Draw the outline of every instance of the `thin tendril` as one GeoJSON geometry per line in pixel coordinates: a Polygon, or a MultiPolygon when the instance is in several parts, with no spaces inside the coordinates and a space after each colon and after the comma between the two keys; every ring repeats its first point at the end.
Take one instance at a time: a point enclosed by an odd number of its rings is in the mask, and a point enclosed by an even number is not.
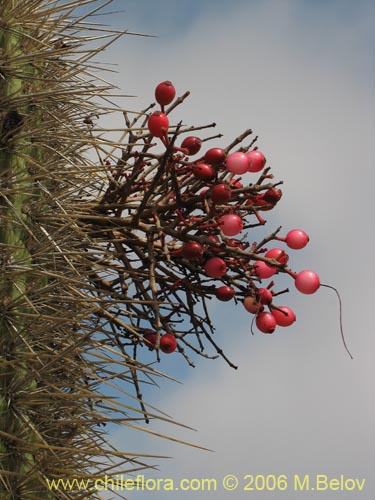
{"type": "Polygon", "coordinates": [[[345,348],[351,359],[353,359],[353,357],[348,348],[346,344],[343,331],[342,316],[342,303],[340,295],[337,289],[333,286],[324,284],[320,284],[320,286],[323,286],[331,289],[334,290],[338,298],[339,304],[339,310],[340,326],[340,330],[343,343],[345,348]]]}

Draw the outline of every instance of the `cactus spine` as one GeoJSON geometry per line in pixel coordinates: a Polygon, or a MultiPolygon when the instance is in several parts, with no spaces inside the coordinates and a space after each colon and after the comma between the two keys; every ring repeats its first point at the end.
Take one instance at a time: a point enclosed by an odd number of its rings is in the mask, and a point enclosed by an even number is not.
{"type": "MultiPolygon", "coordinates": [[[[103,342],[107,332],[98,323],[100,301],[90,280],[95,255],[88,250],[92,243],[84,225],[75,222],[87,213],[80,200],[91,194],[103,175],[102,165],[96,165],[86,157],[86,149],[100,149],[100,139],[94,137],[85,123],[86,117],[104,110],[97,102],[113,88],[109,84],[95,79],[90,72],[90,59],[103,49],[84,49],[84,43],[104,39],[103,45],[118,37],[119,33],[96,33],[93,26],[87,27],[82,16],[72,18],[75,9],[91,5],[97,11],[96,0],[81,0],[62,3],[45,0],[2,0],[0,7],[0,312],[0,499],[100,498],[96,491],[50,491],[46,481],[55,478],[96,478],[111,459],[126,460],[131,468],[145,465],[138,457],[114,451],[106,442],[102,426],[114,419],[114,409],[119,422],[126,411],[99,391],[103,380],[122,369],[118,376],[127,382],[132,379],[126,367],[131,364],[132,374],[136,366],[124,352],[117,360],[103,342]]],[[[130,406],[126,410],[128,423],[130,412],[139,410],[130,406]]]]}

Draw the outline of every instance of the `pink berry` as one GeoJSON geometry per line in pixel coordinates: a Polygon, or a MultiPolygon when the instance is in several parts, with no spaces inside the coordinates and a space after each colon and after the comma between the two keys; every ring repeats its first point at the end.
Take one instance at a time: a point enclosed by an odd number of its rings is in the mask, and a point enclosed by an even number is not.
{"type": "Polygon", "coordinates": [[[277,269],[274,267],[270,266],[264,262],[262,261],[255,261],[254,264],[254,271],[257,276],[262,279],[265,279],[270,277],[275,274],[275,273],[277,269]]]}
{"type": "Polygon", "coordinates": [[[282,249],[278,248],[273,248],[266,252],[265,257],[270,259],[274,259],[281,264],[286,265],[289,259],[289,255],[282,249]]]}
{"type": "Polygon", "coordinates": [[[246,155],[249,161],[249,166],[248,171],[254,173],[258,172],[264,168],[266,162],[266,158],[265,157],[260,151],[256,150],[254,150],[247,152],[246,155]]]}
{"type": "Polygon", "coordinates": [[[256,325],[257,327],[261,332],[269,334],[274,332],[275,329],[277,324],[275,318],[271,313],[267,312],[261,312],[257,315],[256,320],[256,325]]]}
{"type": "Polygon", "coordinates": [[[153,136],[161,138],[167,133],[169,125],[169,121],[167,116],[163,113],[159,111],[154,111],[156,112],[152,113],[148,119],[148,126],[149,130],[153,136]]]}
{"type": "Polygon", "coordinates": [[[193,136],[187,136],[183,141],[181,145],[181,147],[188,150],[188,155],[194,155],[199,152],[200,148],[201,150],[202,141],[200,138],[193,136]]]}
{"type": "Polygon", "coordinates": [[[305,247],[309,241],[309,237],[303,230],[295,229],[288,232],[285,239],[288,247],[294,249],[301,249],[305,247]]]}
{"type": "Polygon", "coordinates": [[[200,180],[208,180],[212,179],[215,175],[215,172],[212,166],[204,163],[198,163],[200,164],[193,165],[192,170],[193,173],[196,178],[200,180]]]}
{"type": "Polygon", "coordinates": [[[230,200],[231,196],[231,190],[228,185],[221,183],[223,184],[218,184],[214,186],[211,190],[211,198],[213,203],[218,204],[225,204],[230,200]]]}
{"type": "Polygon", "coordinates": [[[246,296],[244,299],[243,304],[246,310],[251,313],[254,314],[258,314],[258,313],[263,311],[264,307],[261,303],[257,301],[255,297],[251,296],[246,296]]]}
{"type": "Polygon", "coordinates": [[[224,301],[229,301],[233,298],[235,294],[235,290],[232,287],[228,286],[222,286],[216,289],[216,296],[219,300],[224,301]]]}
{"type": "Polygon", "coordinates": [[[295,287],[302,293],[306,294],[310,294],[315,293],[318,289],[320,285],[320,279],[317,273],[309,270],[304,270],[297,274],[295,281],[295,287]]]}
{"type": "Polygon", "coordinates": [[[190,242],[185,243],[182,248],[182,254],[186,259],[193,260],[199,260],[202,256],[204,252],[204,247],[199,243],[194,241],[190,241],[190,242]]]}
{"type": "Polygon", "coordinates": [[[273,299],[273,297],[272,293],[269,289],[265,288],[260,288],[258,291],[259,299],[262,304],[266,305],[271,303],[273,299]]]}
{"type": "Polygon", "coordinates": [[[245,153],[241,152],[236,152],[231,154],[227,158],[226,163],[226,167],[229,172],[240,175],[246,173],[249,168],[249,161],[245,153]]]}
{"type": "Polygon", "coordinates": [[[275,317],[277,325],[284,327],[290,326],[290,325],[296,321],[296,316],[295,314],[289,307],[285,306],[278,306],[281,310],[285,312],[286,314],[278,310],[273,308],[272,311],[272,315],[275,317]]]}
{"type": "Polygon", "coordinates": [[[214,278],[220,278],[225,275],[225,274],[227,270],[227,266],[223,259],[222,259],[218,257],[213,257],[209,259],[208,259],[204,266],[205,271],[207,275],[208,276],[214,278]]]}
{"type": "Polygon", "coordinates": [[[211,148],[205,153],[204,158],[205,161],[215,167],[218,167],[223,164],[224,160],[225,160],[226,154],[224,150],[220,148],[211,148]]]}
{"type": "Polygon", "coordinates": [[[155,98],[158,103],[162,106],[164,106],[170,104],[173,100],[176,94],[176,91],[173,85],[170,81],[165,81],[158,84],[155,90],[155,98]]]}
{"type": "Polygon", "coordinates": [[[233,236],[238,234],[242,231],[243,227],[243,223],[241,217],[235,214],[229,214],[222,216],[219,221],[221,229],[226,236],[233,236]]]}
{"type": "Polygon", "coordinates": [[[174,352],[177,346],[177,342],[175,337],[171,334],[167,333],[160,337],[160,348],[163,352],[168,354],[174,352]]]}

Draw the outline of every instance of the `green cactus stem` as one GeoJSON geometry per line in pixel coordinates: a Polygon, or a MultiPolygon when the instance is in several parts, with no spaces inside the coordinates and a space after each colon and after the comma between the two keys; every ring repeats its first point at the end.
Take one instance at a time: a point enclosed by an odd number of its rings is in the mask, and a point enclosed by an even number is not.
{"type": "MultiPolygon", "coordinates": [[[[96,274],[89,233],[74,221],[80,219],[80,189],[88,185],[87,192],[94,193],[103,168],[86,159],[86,151],[98,142],[85,123],[85,117],[100,112],[99,98],[113,88],[108,84],[93,82],[88,61],[95,53],[91,46],[83,58],[81,45],[94,39],[92,25],[86,36],[82,13],[73,21],[67,19],[75,9],[93,4],[96,13],[96,0],[81,0],[57,3],[46,0],[2,0],[0,7],[0,500],[30,500],[60,498],[100,498],[99,493],[91,489],[51,491],[47,481],[100,477],[117,461],[130,464],[129,469],[146,466],[138,456],[115,451],[106,443],[104,425],[108,422],[131,422],[129,411],[138,415],[140,409],[128,405],[125,411],[114,399],[101,393],[104,378],[117,376],[129,384],[139,366],[124,352],[116,359],[100,340],[107,334],[98,321],[98,311],[104,310],[92,281],[96,274]]],[[[99,38],[118,37],[100,32],[99,38]]]]}
{"type": "MultiPolygon", "coordinates": [[[[32,274],[32,259],[26,245],[29,235],[28,226],[27,207],[33,192],[33,182],[27,167],[26,157],[31,143],[25,138],[18,138],[22,133],[24,118],[28,111],[26,104],[18,107],[17,103],[24,95],[24,87],[33,70],[23,61],[22,43],[24,36],[16,21],[5,17],[0,34],[0,47],[3,63],[0,91],[3,103],[0,142],[0,169],[1,189],[0,208],[1,212],[0,232],[1,270],[0,293],[1,299],[0,336],[1,340],[0,385],[0,453],[1,470],[9,471],[13,474],[0,482],[1,497],[29,498],[30,492],[40,490],[40,482],[32,471],[35,467],[35,457],[40,441],[28,425],[17,411],[18,401],[23,399],[25,394],[36,389],[37,382],[29,377],[27,367],[24,362],[15,363],[27,349],[28,334],[22,313],[27,313],[29,307],[27,303],[27,286],[32,274]],[[23,337],[23,345],[18,340],[23,337]]],[[[48,492],[40,498],[52,498],[48,492]]]]}

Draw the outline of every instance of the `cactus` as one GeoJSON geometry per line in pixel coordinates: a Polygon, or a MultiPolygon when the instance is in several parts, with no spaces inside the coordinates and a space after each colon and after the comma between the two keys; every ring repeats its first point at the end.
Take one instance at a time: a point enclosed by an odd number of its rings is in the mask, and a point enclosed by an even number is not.
{"type": "Polygon", "coordinates": [[[94,136],[87,124],[93,114],[107,113],[109,106],[105,98],[112,89],[111,85],[92,76],[90,59],[122,34],[99,29],[84,23],[92,12],[72,18],[75,9],[91,5],[93,11],[97,10],[96,0],[84,0],[59,3],[42,0],[2,0],[0,9],[0,342],[0,499],[98,498],[96,491],[49,491],[47,479],[97,477],[110,461],[128,461],[130,469],[144,466],[142,458],[113,450],[106,442],[104,428],[107,422],[124,420],[131,426],[133,412],[137,419],[138,407],[116,405],[115,399],[101,394],[100,389],[105,379],[116,373],[118,378],[133,384],[135,371],[141,366],[123,351],[114,356],[105,341],[107,334],[99,318],[106,311],[96,293],[95,283],[99,279],[93,267],[95,248],[88,231],[76,223],[77,214],[84,215],[79,204],[103,178],[103,164],[95,165],[87,153],[94,146],[100,149],[101,139],[94,136]],[[86,44],[99,40],[102,45],[94,49],[86,44]]]}
{"type": "MultiPolygon", "coordinates": [[[[289,257],[281,248],[265,248],[271,242],[289,242],[279,235],[280,227],[256,243],[230,237],[266,224],[260,212],[272,210],[283,195],[261,152],[254,148],[257,136],[248,144],[242,144],[253,132],[248,128],[224,149],[213,147],[197,160],[193,159],[204,143],[222,136],[185,137],[178,147],[181,135],[215,127],[215,123],[199,126],[169,125],[169,115],[189,97],[189,91],[176,98],[172,82],[158,84],[155,96],[161,110],[149,113],[154,104],[139,113],[122,110],[116,103],[113,86],[97,75],[96,56],[123,34],[86,21],[98,10],[97,0],[2,0],[0,7],[0,433],[0,499],[101,498],[88,482],[65,491],[49,489],[52,480],[90,480],[118,471],[117,464],[127,464],[124,473],[145,468],[151,455],[118,451],[106,440],[105,425],[113,422],[155,434],[139,424],[156,418],[175,423],[143,401],[141,385],[164,375],[146,360],[159,361],[176,350],[193,367],[194,363],[188,352],[208,358],[222,357],[231,367],[236,368],[214,339],[215,328],[209,316],[208,299],[240,302],[255,316],[259,331],[271,334],[277,326],[289,326],[295,319],[294,312],[272,301],[289,290],[274,291],[275,282],[259,288],[259,281],[284,272],[298,283],[301,277],[287,267],[289,257]],[[116,130],[97,127],[102,116],[120,110],[126,125],[116,130]],[[259,171],[258,180],[243,185],[235,175],[253,176],[259,171]],[[117,389],[128,401],[110,395],[117,389]],[[113,133],[121,131],[120,139],[113,139],[113,133]]],[[[319,286],[319,276],[309,271],[315,282],[299,288],[304,293],[313,293],[319,286]]],[[[309,239],[303,231],[297,231],[304,241],[292,242],[291,248],[303,248],[309,239]]]]}

